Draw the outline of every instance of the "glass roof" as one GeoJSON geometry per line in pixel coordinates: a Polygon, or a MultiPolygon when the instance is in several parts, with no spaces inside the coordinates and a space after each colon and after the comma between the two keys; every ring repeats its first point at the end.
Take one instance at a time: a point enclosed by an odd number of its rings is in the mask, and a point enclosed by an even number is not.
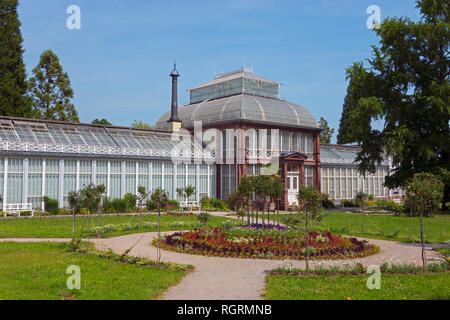
{"type": "Polygon", "coordinates": [[[189,90],[190,92],[190,104],[198,103],[207,100],[217,99],[244,93],[277,99],[279,96],[279,90],[280,84],[270,80],[255,75],[252,71],[245,69],[241,69],[236,71],[231,72],[215,77],[215,79],[209,82],[189,90]]]}
{"type": "MultiPolygon", "coordinates": [[[[360,147],[341,145],[321,144],[320,149],[320,157],[321,163],[325,165],[328,164],[334,165],[337,164],[356,164],[356,160],[357,156],[360,151],[360,147]]],[[[387,166],[388,164],[387,159],[380,165],[387,166]]]]}
{"type": "Polygon", "coordinates": [[[203,152],[195,144],[191,143],[190,139],[182,139],[182,142],[176,141],[172,141],[172,137],[171,133],[159,132],[148,130],[135,130],[130,128],[93,126],[85,124],[73,124],[31,120],[27,121],[23,119],[5,118],[0,118],[0,149],[4,150],[5,146],[4,142],[8,142],[9,147],[21,152],[21,147],[28,151],[39,150],[64,150],[64,152],[71,152],[71,150],[83,153],[98,153],[137,155],[150,155],[170,157],[173,149],[181,143],[189,147],[196,152],[203,152]],[[63,146],[59,149],[57,146],[63,146]]]}
{"type": "MultiPolygon", "coordinates": [[[[282,100],[244,94],[240,94],[225,98],[205,101],[197,104],[193,104],[179,108],[178,114],[184,128],[192,128],[194,125],[194,121],[202,121],[203,125],[217,124],[229,121],[245,120],[258,122],[292,126],[300,126],[314,128],[318,128],[319,126],[314,116],[305,108],[296,104],[282,100]]],[[[156,123],[156,129],[161,130],[167,130],[167,122],[170,116],[170,112],[166,112],[156,123]]]]}

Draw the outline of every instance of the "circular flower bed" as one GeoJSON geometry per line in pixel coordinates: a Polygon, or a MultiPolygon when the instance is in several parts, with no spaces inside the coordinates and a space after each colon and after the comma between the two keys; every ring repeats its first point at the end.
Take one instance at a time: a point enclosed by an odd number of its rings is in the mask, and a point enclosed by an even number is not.
{"type": "MultiPolygon", "coordinates": [[[[210,256],[241,258],[280,259],[290,259],[301,260],[306,258],[306,238],[301,232],[291,230],[286,227],[270,225],[252,225],[232,228],[228,230],[222,228],[195,230],[184,232],[177,232],[163,237],[160,243],[161,248],[178,252],[210,256]]],[[[311,259],[341,259],[362,257],[379,252],[379,247],[362,240],[334,235],[328,232],[311,232],[309,239],[309,251],[311,259]]]]}

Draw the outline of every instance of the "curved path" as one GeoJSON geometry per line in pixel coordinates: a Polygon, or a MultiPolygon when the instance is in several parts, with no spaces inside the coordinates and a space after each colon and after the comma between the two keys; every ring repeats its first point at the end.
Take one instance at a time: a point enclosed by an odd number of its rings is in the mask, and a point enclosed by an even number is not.
{"type": "MultiPolygon", "coordinates": [[[[287,263],[279,260],[243,259],[199,256],[162,250],[162,261],[183,264],[190,264],[195,266],[195,271],[189,274],[176,286],[169,288],[161,299],[200,300],[236,300],[261,299],[265,286],[265,277],[267,272],[287,263]]],[[[358,259],[321,262],[312,262],[312,266],[319,264],[335,265],[361,262],[364,266],[379,265],[385,262],[408,264],[414,262],[419,266],[421,262],[421,249],[420,245],[381,240],[369,239],[370,242],[380,246],[381,250],[378,254],[358,259]]],[[[97,248],[102,250],[111,249],[118,253],[122,253],[137,242],[136,246],[130,251],[131,255],[154,259],[156,258],[156,248],[150,244],[157,233],[153,233],[127,235],[109,239],[101,239],[93,240],[97,248]]],[[[439,255],[431,250],[427,250],[427,259],[438,259],[439,255]]],[[[305,261],[293,261],[293,268],[305,268],[305,261]]]]}
{"type": "MultiPolygon", "coordinates": [[[[162,250],[162,261],[183,264],[190,264],[195,266],[195,271],[189,274],[177,285],[168,289],[161,299],[200,300],[237,300],[260,299],[265,287],[265,277],[268,271],[287,264],[287,262],[277,260],[243,259],[212,257],[185,254],[162,250]]],[[[311,268],[319,264],[325,266],[351,264],[359,262],[366,266],[375,265],[380,265],[385,262],[408,264],[413,263],[421,265],[421,245],[382,240],[368,239],[372,243],[380,246],[381,250],[378,254],[358,259],[311,262],[311,268]]],[[[99,250],[111,249],[115,252],[120,254],[129,248],[135,245],[129,254],[156,260],[156,248],[150,244],[157,235],[155,232],[133,234],[105,239],[90,239],[99,250]]],[[[0,239],[0,242],[10,241],[19,242],[59,242],[68,241],[72,239],[27,239],[0,239]]],[[[439,255],[427,246],[427,260],[439,260],[439,255]]],[[[291,265],[295,268],[305,268],[305,261],[293,261],[291,265]]]]}

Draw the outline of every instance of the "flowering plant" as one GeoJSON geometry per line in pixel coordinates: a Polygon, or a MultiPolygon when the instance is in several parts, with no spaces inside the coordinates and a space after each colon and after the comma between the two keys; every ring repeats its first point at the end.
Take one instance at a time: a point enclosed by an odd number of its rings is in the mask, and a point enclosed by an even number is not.
{"type": "Polygon", "coordinates": [[[277,236],[233,235],[232,231],[225,231],[220,228],[206,230],[196,230],[185,232],[176,232],[170,235],[165,236],[161,244],[164,249],[187,253],[211,256],[246,258],[278,259],[283,260],[288,258],[294,260],[304,260],[307,254],[313,259],[336,259],[361,257],[379,252],[379,247],[354,238],[347,238],[335,235],[328,232],[318,233],[312,231],[308,239],[309,245],[307,250],[305,235],[278,234],[277,236]]]}

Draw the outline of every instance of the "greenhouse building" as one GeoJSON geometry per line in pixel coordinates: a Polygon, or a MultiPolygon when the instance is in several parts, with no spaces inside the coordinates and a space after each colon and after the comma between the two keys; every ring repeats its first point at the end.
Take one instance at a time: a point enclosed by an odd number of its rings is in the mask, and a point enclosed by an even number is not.
{"type": "Polygon", "coordinates": [[[243,69],[217,76],[211,81],[190,90],[190,104],[178,108],[178,73],[175,67],[172,73],[172,104],[170,110],[157,121],[155,130],[31,119],[0,117],[0,190],[3,212],[7,211],[16,206],[30,205],[34,210],[44,210],[43,197],[57,199],[60,207],[67,206],[67,194],[91,183],[105,185],[107,196],[111,198],[121,198],[127,193],[137,193],[138,186],[144,186],[149,190],[164,188],[172,199],[177,199],[176,189],[191,185],[195,187],[197,193],[191,198],[195,202],[205,196],[226,199],[230,193],[235,190],[243,176],[264,174],[269,165],[276,163],[286,188],[282,203],[284,209],[296,203],[296,195],[301,184],[313,185],[336,201],[354,198],[357,192],[362,191],[380,198],[396,196],[394,192],[384,187],[384,179],[390,170],[388,161],[380,165],[374,174],[364,176],[359,174],[355,160],[359,147],[353,146],[320,144],[320,129],[314,115],[304,107],[279,98],[279,83],[255,75],[251,70],[243,69]]]}

